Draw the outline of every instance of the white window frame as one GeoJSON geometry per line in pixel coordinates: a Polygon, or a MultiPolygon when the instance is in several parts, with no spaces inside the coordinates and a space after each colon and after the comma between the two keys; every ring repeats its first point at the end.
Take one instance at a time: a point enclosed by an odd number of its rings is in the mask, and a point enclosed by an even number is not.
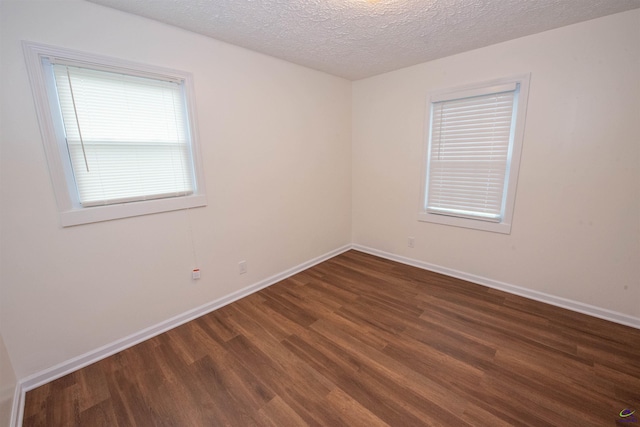
{"type": "Polygon", "coordinates": [[[46,156],[58,208],[61,225],[64,227],[170,211],[206,206],[205,182],[197,133],[195,101],[192,75],[186,72],[160,67],[147,65],[33,42],[23,41],[22,44],[30,80],[46,156]],[[82,207],[73,195],[77,192],[68,156],[62,124],[58,122],[53,113],[58,106],[52,77],[43,67],[43,58],[57,58],[94,68],[119,71],[128,74],[169,79],[183,82],[189,129],[194,179],[194,191],[191,195],[160,199],[148,200],[89,207],[82,207]]]}
{"type": "Polygon", "coordinates": [[[510,234],[512,222],[523,141],[527,106],[528,101],[530,73],[447,89],[433,91],[429,93],[427,104],[425,132],[421,173],[421,182],[420,205],[418,215],[419,221],[500,233],[510,234]],[[503,211],[499,222],[484,221],[480,219],[458,216],[452,216],[434,213],[427,210],[427,194],[429,174],[429,162],[432,109],[434,103],[444,101],[498,92],[500,87],[513,84],[519,85],[519,92],[516,102],[515,130],[513,128],[513,138],[510,149],[511,153],[508,165],[508,177],[506,181],[506,191],[504,196],[503,211]]]}

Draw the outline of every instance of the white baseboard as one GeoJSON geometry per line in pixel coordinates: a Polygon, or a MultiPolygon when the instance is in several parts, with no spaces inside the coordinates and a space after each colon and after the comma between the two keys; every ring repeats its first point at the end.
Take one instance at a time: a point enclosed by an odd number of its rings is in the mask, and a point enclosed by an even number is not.
{"type": "Polygon", "coordinates": [[[22,426],[23,415],[24,411],[24,403],[25,391],[23,390],[21,382],[18,381],[15,387],[12,405],[10,422],[9,427],[18,427],[22,426]]]}
{"type": "Polygon", "coordinates": [[[502,282],[449,268],[413,259],[356,244],[352,244],[352,248],[359,251],[390,260],[464,280],[474,283],[531,299],[570,310],[624,325],[640,329],[640,318],[560,297],[502,282]]]}
{"type": "Polygon", "coordinates": [[[26,392],[112,355],[215,310],[287,278],[351,249],[412,266],[457,278],[581,313],[640,329],[640,318],[635,317],[571,300],[501,282],[475,275],[382,251],[357,244],[344,246],[263,280],[219,299],[183,313],[126,337],[37,373],[18,381],[15,389],[10,427],[20,427],[22,424],[26,392]]]}
{"type": "Polygon", "coordinates": [[[12,411],[12,427],[20,427],[22,423],[24,406],[24,397],[26,392],[119,352],[222,307],[305,270],[351,249],[351,244],[341,247],[249,286],[221,298],[180,314],[164,321],[106,345],[19,380],[16,389],[12,411]]]}

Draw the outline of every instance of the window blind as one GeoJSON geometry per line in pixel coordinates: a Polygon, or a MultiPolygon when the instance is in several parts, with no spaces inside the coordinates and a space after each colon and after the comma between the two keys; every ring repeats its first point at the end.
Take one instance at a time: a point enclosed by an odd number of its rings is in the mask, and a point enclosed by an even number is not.
{"type": "Polygon", "coordinates": [[[500,92],[432,102],[428,170],[428,177],[426,210],[431,213],[500,222],[502,218],[508,178],[511,146],[514,131],[515,109],[519,86],[515,85],[511,89],[500,92]]]}
{"type": "Polygon", "coordinates": [[[85,207],[169,197],[185,196],[194,192],[193,169],[182,84],[178,82],[92,69],[55,62],[52,66],[66,138],[69,155],[77,188],[80,205],[85,207]]]}

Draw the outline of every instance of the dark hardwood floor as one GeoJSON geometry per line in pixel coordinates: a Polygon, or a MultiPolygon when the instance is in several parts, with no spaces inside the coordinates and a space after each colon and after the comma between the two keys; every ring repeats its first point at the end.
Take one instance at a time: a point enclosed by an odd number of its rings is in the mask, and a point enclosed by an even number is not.
{"type": "Polygon", "coordinates": [[[232,304],[27,393],[24,426],[390,426],[495,426],[640,426],[640,411],[631,417],[620,417],[621,410],[640,408],[640,331],[358,252],[350,251],[232,304]]]}

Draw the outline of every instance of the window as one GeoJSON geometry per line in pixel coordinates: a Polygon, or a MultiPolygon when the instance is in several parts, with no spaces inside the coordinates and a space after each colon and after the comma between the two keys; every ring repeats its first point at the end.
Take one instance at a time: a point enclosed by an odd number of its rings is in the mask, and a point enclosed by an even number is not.
{"type": "Polygon", "coordinates": [[[435,92],[430,95],[428,106],[427,146],[425,152],[422,199],[418,220],[510,234],[518,171],[523,135],[529,76],[520,76],[457,89],[435,92]]]}
{"type": "Polygon", "coordinates": [[[182,72],[153,67],[25,42],[24,48],[62,225],[67,226],[207,205],[195,131],[190,75],[182,72]]]}

